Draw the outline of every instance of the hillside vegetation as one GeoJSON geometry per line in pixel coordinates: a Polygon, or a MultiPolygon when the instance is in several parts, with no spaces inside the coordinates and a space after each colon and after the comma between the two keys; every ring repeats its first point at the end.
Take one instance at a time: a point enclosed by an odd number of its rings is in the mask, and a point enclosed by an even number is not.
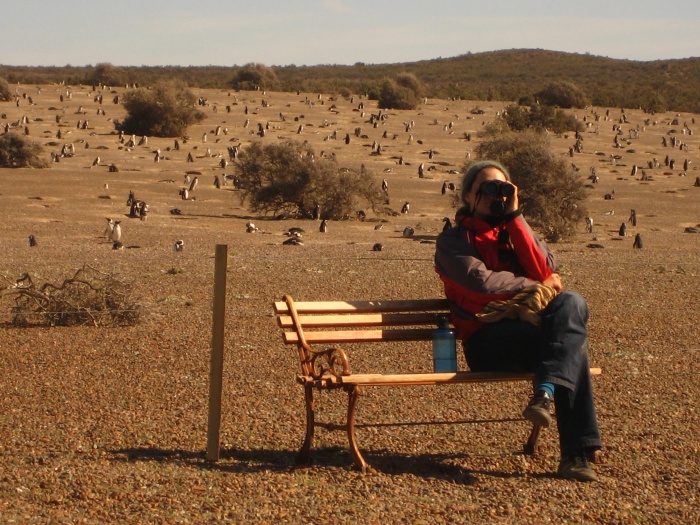
{"type": "MultiPolygon", "coordinates": [[[[588,97],[593,105],[613,107],[638,107],[659,111],[663,110],[700,112],[700,98],[695,88],[700,81],[700,57],[646,62],[614,59],[584,54],[576,54],[543,50],[521,49],[478,53],[409,63],[299,66],[269,66],[277,76],[281,90],[332,93],[350,92],[355,93],[377,92],[385,80],[406,73],[413,74],[423,84],[427,97],[479,100],[515,100],[532,95],[552,81],[569,81],[575,83],[588,97]]],[[[178,78],[193,87],[231,89],[237,73],[246,66],[213,66],[189,67],[175,66],[141,67],[98,65],[76,67],[68,65],[58,67],[0,66],[0,75],[11,84],[21,83],[42,84],[64,82],[68,84],[90,84],[101,79],[119,81],[112,83],[136,83],[150,85],[163,78],[178,78]]]]}

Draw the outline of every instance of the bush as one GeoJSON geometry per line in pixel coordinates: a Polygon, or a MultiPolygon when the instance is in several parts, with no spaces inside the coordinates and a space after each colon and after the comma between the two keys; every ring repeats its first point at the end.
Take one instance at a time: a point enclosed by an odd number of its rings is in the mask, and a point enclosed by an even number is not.
{"type": "Polygon", "coordinates": [[[125,85],[128,81],[128,74],[123,68],[117,67],[109,63],[98,63],[88,77],[87,82],[93,85],[114,86],[125,85]]]}
{"type": "Polygon", "coordinates": [[[61,326],[91,325],[96,326],[124,326],[138,324],[143,309],[133,299],[133,286],[117,279],[114,275],[101,272],[89,265],[85,265],[60,284],[45,283],[40,285],[34,283],[30,275],[26,273],[8,287],[10,295],[14,296],[15,305],[12,309],[14,326],[38,325],[61,326]]]}
{"type": "Polygon", "coordinates": [[[544,135],[531,131],[524,132],[510,132],[495,136],[479,144],[476,152],[479,159],[493,159],[502,163],[509,171],[514,182],[519,188],[520,206],[533,226],[539,230],[547,240],[555,242],[571,235],[575,232],[576,226],[586,214],[584,203],[586,198],[583,183],[566,161],[553,155],[550,150],[548,140],[544,135]]]}
{"type": "Polygon", "coordinates": [[[563,108],[583,108],[590,104],[588,97],[574,82],[561,81],[549,83],[543,90],[536,93],[535,96],[539,103],[548,106],[557,106],[563,108]]]}
{"type": "Polygon", "coordinates": [[[44,168],[48,166],[47,162],[43,157],[44,152],[42,146],[30,140],[25,135],[20,135],[14,132],[10,132],[0,136],[0,167],[11,168],[21,168],[25,167],[40,168],[44,168]]]}
{"type": "Polygon", "coordinates": [[[231,83],[232,89],[243,90],[254,90],[258,89],[267,90],[275,90],[279,88],[279,82],[276,73],[271,68],[259,63],[249,63],[237,71],[231,83]]]}
{"type": "Polygon", "coordinates": [[[9,85],[7,81],[4,78],[0,77],[0,101],[10,101],[12,97],[9,85]]]}
{"type": "Polygon", "coordinates": [[[242,193],[241,202],[248,201],[253,212],[272,213],[304,218],[311,217],[315,206],[320,206],[321,218],[337,220],[347,217],[355,211],[360,200],[368,201],[374,208],[379,191],[372,175],[363,167],[359,170],[339,169],[335,161],[326,159],[314,159],[314,152],[309,146],[292,141],[264,145],[257,141],[241,151],[234,168],[242,193]]]}
{"type": "Polygon", "coordinates": [[[396,83],[400,86],[411,90],[418,97],[422,96],[425,92],[425,89],[420,80],[412,73],[405,72],[397,75],[396,79],[396,83]]]}
{"type": "Polygon", "coordinates": [[[378,107],[384,109],[388,109],[411,110],[416,108],[418,104],[418,98],[412,89],[400,85],[394,80],[388,79],[383,82],[378,95],[378,107]]]}
{"type": "Polygon", "coordinates": [[[161,137],[174,137],[184,135],[188,126],[204,119],[204,114],[196,109],[196,96],[186,88],[184,83],[173,81],[158,82],[152,89],[141,88],[129,92],[124,95],[123,103],[128,114],[124,121],[115,123],[117,129],[126,133],[132,134],[161,137]]]}
{"type": "MultiPolygon", "coordinates": [[[[569,115],[562,110],[550,106],[538,105],[528,108],[518,105],[509,105],[501,114],[500,119],[507,124],[507,128],[514,131],[522,131],[528,129],[542,130],[546,129],[559,134],[569,131],[583,131],[585,128],[583,124],[576,119],[574,115],[569,115]]],[[[502,125],[496,125],[496,129],[503,129],[502,125]]]]}

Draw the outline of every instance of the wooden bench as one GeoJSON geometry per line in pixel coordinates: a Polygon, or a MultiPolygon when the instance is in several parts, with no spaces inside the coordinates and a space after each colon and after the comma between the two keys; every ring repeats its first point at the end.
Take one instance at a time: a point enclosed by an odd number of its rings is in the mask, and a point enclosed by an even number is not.
{"type": "MultiPolygon", "coordinates": [[[[356,374],[351,373],[348,353],[339,346],[316,348],[312,345],[344,345],[350,343],[405,341],[430,341],[439,316],[449,316],[449,306],[446,299],[369,301],[296,302],[287,294],[283,300],[273,303],[279,326],[283,329],[283,342],[297,347],[301,364],[301,373],[297,375],[297,382],[304,386],[306,411],[306,432],[304,441],[297,457],[297,464],[309,464],[315,427],[346,431],[350,448],[357,466],[365,473],[369,467],[358,448],[355,431],[355,414],[361,386],[435,385],[463,383],[523,381],[534,381],[533,373],[476,372],[460,371],[454,373],[356,374]],[[349,393],[346,424],[316,422],[313,394],[314,389],[342,389],[349,393]]],[[[524,447],[525,454],[536,453],[540,427],[534,424],[524,447]]],[[[601,369],[591,367],[591,375],[601,374],[601,369]]]]}

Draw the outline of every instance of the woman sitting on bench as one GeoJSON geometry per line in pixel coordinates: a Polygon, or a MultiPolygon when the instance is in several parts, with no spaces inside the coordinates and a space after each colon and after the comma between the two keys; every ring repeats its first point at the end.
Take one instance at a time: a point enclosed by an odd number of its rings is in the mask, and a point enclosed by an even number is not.
{"type": "Polygon", "coordinates": [[[472,164],[463,177],[461,195],[463,207],[457,213],[455,226],[441,233],[437,240],[435,264],[452,307],[453,322],[463,343],[467,362],[472,371],[534,371],[535,392],[522,415],[528,420],[545,428],[551,423],[550,404],[553,399],[556,410],[561,456],[558,473],[563,478],[594,482],[597,478],[590,463],[601,446],[589,370],[587,331],[588,307],[581,295],[563,289],[561,278],[556,272],[556,259],[546,244],[534,234],[518,208],[518,191],[505,167],[494,161],[483,161],[472,164]]]}

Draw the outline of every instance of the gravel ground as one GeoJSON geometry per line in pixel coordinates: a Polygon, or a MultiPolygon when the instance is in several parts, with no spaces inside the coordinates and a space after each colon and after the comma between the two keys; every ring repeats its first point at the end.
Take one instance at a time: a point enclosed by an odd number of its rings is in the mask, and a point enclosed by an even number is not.
{"type": "MultiPolygon", "coordinates": [[[[418,111],[391,117],[387,127],[413,117],[424,146],[393,145],[396,153],[412,154],[413,165],[399,169],[394,160],[370,158],[359,141],[347,159],[366,161],[378,176],[389,178],[393,205],[411,200],[411,215],[384,218],[384,229],[356,221],[332,223],[328,234],[320,234],[314,221],[272,221],[252,217],[264,232],[246,234],[244,224],[252,218],[230,190],[215,190],[209,181],[217,159],[196,159],[202,180],[196,201],[178,202],[179,185],[160,181],[183,178],[187,149],[154,167],[150,150],[167,144],[154,139],[143,151],[117,149],[106,118],[91,116],[94,135],[74,130],[72,140],[89,140],[89,149],[46,170],[0,170],[0,209],[15,220],[0,224],[0,273],[13,279],[24,271],[54,282],[86,262],[130,280],[146,311],[138,326],[119,328],[16,328],[9,324],[10,295],[0,296],[0,364],[0,523],[44,524],[83,523],[474,523],[696,523],[700,508],[699,342],[696,311],[700,237],[683,231],[700,223],[700,189],[691,187],[698,170],[693,166],[685,178],[657,167],[649,184],[627,176],[632,164],[671,153],[660,145],[674,115],[657,115],[614,165],[612,121],[601,121],[601,135],[588,130],[584,152],[573,159],[584,177],[593,164],[601,177],[600,187],[590,188],[589,211],[596,224],[595,236],[583,233],[556,246],[566,287],[582,292],[591,307],[590,334],[593,365],[604,368],[594,385],[605,447],[598,465],[599,483],[584,484],[556,479],[558,449],[555,431],[544,431],[538,456],[520,454],[529,427],[522,421],[364,428],[358,431],[359,442],[374,470],[365,476],[353,469],[344,434],[318,431],[314,466],[296,469],[293,461],[304,434],[303,390],[293,381],[299,365],[294,350],[283,346],[270,303],[288,292],[298,300],[435,297],[442,289],[432,267],[433,239],[452,210],[438,190],[451,167],[439,167],[430,179],[418,179],[414,169],[423,149],[432,147],[458,169],[471,145],[456,138],[462,128],[477,132],[483,123],[470,117],[471,103],[438,101],[418,111]],[[220,462],[205,462],[213,285],[214,245],[229,245],[224,387],[220,462]],[[126,245],[139,247],[116,252],[99,237],[106,216],[122,215],[129,188],[152,205],[147,223],[124,219],[126,245]],[[618,238],[617,227],[635,207],[645,249],[632,250],[632,237],[618,238]],[[281,246],[282,232],[294,224],[306,228],[305,246],[281,246]],[[95,154],[121,165],[119,175],[89,167],[95,154]],[[405,225],[411,225],[427,242],[401,238],[405,225]],[[186,240],[185,250],[175,255],[170,246],[178,237],[186,240]],[[447,118],[457,122],[455,135],[441,133],[447,118]],[[35,233],[40,246],[27,248],[26,235],[35,233]],[[178,218],[166,212],[176,205],[184,210],[178,218]],[[382,252],[370,251],[375,241],[385,244],[382,252]],[[615,188],[614,202],[601,196],[615,188]]],[[[357,422],[517,419],[529,395],[527,384],[364,389],[357,422]]],[[[430,370],[429,346],[394,344],[352,349],[350,360],[356,372],[430,370]]],[[[357,125],[348,101],[338,101],[339,116],[291,94],[268,94],[270,114],[304,112],[311,142],[329,149],[319,124],[327,117],[343,133],[357,125]]],[[[58,103],[58,86],[44,86],[35,106],[7,107],[8,121],[30,113],[34,137],[56,127],[48,107],[58,103]]],[[[242,135],[242,105],[257,101],[252,94],[239,94],[232,116],[209,109],[206,122],[190,132],[194,138],[221,122],[242,135]]],[[[343,394],[320,395],[320,411],[326,418],[343,418],[343,394]]],[[[94,113],[88,88],[77,88],[66,115],[83,103],[94,113]]],[[[699,164],[695,136],[685,136],[690,150],[676,154],[699,164]]],[[[203,93],[221,108],[235,95],[212,91],[203,93]]],[[[573,139],[552,136],[553,146],[565,154],[573,139]]],[[[645,125],[640,111],[627,113],[631,126],[645,125]]],[[[279,124],[278,135],[291,134],[295,123],[279,124]]],[[[205,146],[197,139],[188,145],[200,155],[205,146]]],[[[484,122],[501,107],[489,104],[484,122]]],[[[268,118],[259,107],[256,120],[268,118]]],[[[107,119],[119,110],[107,107],[107,119]]]]}

